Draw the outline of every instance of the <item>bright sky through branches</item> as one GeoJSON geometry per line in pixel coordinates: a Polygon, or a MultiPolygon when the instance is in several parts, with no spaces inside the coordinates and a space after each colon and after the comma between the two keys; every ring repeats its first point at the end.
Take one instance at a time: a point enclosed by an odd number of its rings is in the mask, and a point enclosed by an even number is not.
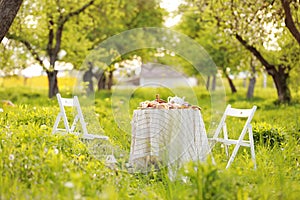
{"type": "Polygon", "coordinates": [[[179,15],[175,15],[171,12],[177,11],[176,10],[181,3],[183,3],[183,0],[162,0],[161,4],[160,5],[161,7],[166,9],[170,14],[168,18],[166,20],[165,24],[168,28],[169,27],[176,25],[180,20],[181,16],[179,15]]]}

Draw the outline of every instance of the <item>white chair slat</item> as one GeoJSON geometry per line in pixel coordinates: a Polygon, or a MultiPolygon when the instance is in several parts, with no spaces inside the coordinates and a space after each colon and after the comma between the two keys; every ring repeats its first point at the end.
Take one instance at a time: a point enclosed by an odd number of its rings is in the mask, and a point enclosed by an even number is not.
{"type": "Polygon", "coordinates": [[[60,99],[63,106],[72,107],[74,106],[74,99],[72,98],[62,98],[60,99]]]}
{"type": "Polygon", "coordinates": [[[237,117],[249,117],[251,115],[252,111],[252,109],[240,109],[230,108],[227,110],[227,114],[228,116],[237,117]]]}

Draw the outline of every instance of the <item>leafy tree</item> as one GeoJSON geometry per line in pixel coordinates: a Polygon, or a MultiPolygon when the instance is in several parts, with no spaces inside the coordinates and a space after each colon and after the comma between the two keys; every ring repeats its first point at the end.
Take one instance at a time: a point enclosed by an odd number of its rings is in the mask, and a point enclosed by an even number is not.
{"type": "Polygon", "coordinates": [[[297,40],[298,44],[300,44],[300,30],[298,18],[294,16],[299,16],[299,0],[294,0],[290,1],[286,0],[281,0],[282,9],[284,10],[285,21],[285,25],[296,40],[297,40]],[[295,21],[296,20],[298,21],[295,21]]]}
{"type": "MultiPolygon", "coordinates": [[[[278,49],[272,51],[267,48],[266,49],[267,43],[272,41],[272,34],[274,34],[274,30],[269,30],[264,26],[268,25],[278,30],[283,29],[274,36],[274,37],[280,40],[284,41],[283,38],[290,38],[291,36],[288,32],[288,30],[291,34],[291,30],[296,30],[298,29],[290,29],[288,23],[292,23],[295,28],[297,25],[288,20],[290,19],[285,17],[285,23],[283,23],[283,8],[282,6],[288,3],[285,1],[282,5],[277,1],[272,1],[270,2],[256,2],[256,4],[248,4],[252,11],[253,12],[258,14],[252,17],[253,25],[251,27],[244,22],[243,25],[237,25],[233,28],[236,39],[260,61],[265,68],[269,75],[271,75],[276,86],[278,98],[278,102],[283,103],[291,101],[291,96],[288,84],[291,70],[300,65],[297,65],[299,58],[299,46],[290,40],[285,40],[285,43],[279,42],[278,45],[278,49]],[[240,30],[243,26],[249,33],[240,30]],[[270,57],[277,57],[274,61],[270,57]],[[260,29],[251,28],[260,26],[260,29]],[[295,50],[292,53],[290,50],[291,48],[295,50]],[[261,38],[257,34],[261,33],[261,38]],[[264,44],[265,42],[265,48],[262,48],[264,44]],[[269,41],[265,41],[266,37],[269,41]],[[290,46],[289,49],[285,47],[290,46]]],[[[232,11],[232,15],[237,20],[241,20],[240,14],[245,13],[245,15],[250,17],[250,15],[241,8],[234,5],[233,9],[236,8],[237,12],[235,15],[232,11]]],[[[296,1],[289,1],[288,6],[291,6],[295,8],[294,13],[296,17],[298,12],[296,8],[298,6],[296,1]]]]}
{"type": "Polygon", "coordinates": [[[20,7],[23,1],[24,0],[0,0],[0,38],[0,42],[1,42],[9,29],[20,7]]]}
{"type": "MultiPolygon", "coordinates": [[[[241,47],[236,41],[232,41],[232,39],[225,34],[221,32],[217,25],[218,21],[209,14],[210,10],[198,10],[198,8],[188,5],[184,5],[179,9],[182,15],[182,19],[176,29],[184,33],[189,36],[203,46],[212,58],[216,64],[223,73],[228,81],[232,92],[233,93],[238,92],[234,84],[229,75],[234,74],[240,69],[241,63],[244,61],[240,59],[245,52],[241,47]]],[[[207,81],[207,88],[209,88],[210,75],[215,78],[215,72],[209,70],[204,74],[208,76],[207,81]]]]}
{"type": "MultiPolygon", "coordinates": [[[[119,5],[115,8],[111,8],[115,11],[112,13],[114,22],[112,25],[110,20],[104,23],[107,24],[106,28],[103,28],[103,21],[96,21],[94,26],[95,28],[89,33],[90,39],[96,45],[100,43],[104,39],[100,39],[97,35],[106,35],[111,36],[115,33],[136,28],[149,27],[162,27],[163,23],[163,18],[166,13],[164,9],[160,8],[158,0],[122,0],[119,5]]],[[[118,63],[119,67],[123,67],[121,63],[124,60],[131,59],[137,56],[141,57],[144,61],[149,59],[149,54],[156,50],[150,49],[143,49],[130,52],[126,52],[125,54],[120,54],[117,59],[112,62],[108,61],[107,65],[98,65],[103,67],[102,70],[108,73],[107,89],[111,89],[113,82],[113,73],[116,69],[115,64],[118,63]]],[[[130,38],[136,38],[136,40],[132,40],[136,43],[136,46],[143,46],[144,41],[138,39],[141,38],[133,34],[130,38]]],[[[123,49],[119,46],[129,46],[133,45],[131,40],[129,38],[128,42],[122,40],[122,45],[118,44],[115,49],[123,49]]],[[[113,52],[113,56],[115,57],[114,54],[119,52],[113,52]]],[[[101,81],[100,77],[98,80],[101,81]]],[[[108,20],[107,18],[103,20],[108,20]]]]}
{"type": "Polygon", "coordinates": [[[24,66],[33,61],[24,52],[24,50],[20,44],[14,41],[5,39],[0,44],[0,69],[7,75],[12,75],[12,71],[24,68],[24,66]]]}
{"type": "MultiPolygon", "coordinates": [[[[57,61],[71,62],[76,68],[80,68],[83,59],[89,54],[89,50],[93,48],[102,41],[113,35],[125,30],[136,27],[151,26],[162,24],[162,10],[158,8],[158,1],[154,0],[150,1],[141,1],[137,0],[133,1],[125,0],[116,1],[106,0],[92,0],[88,1],[78,0],[75,2],[68,0],[53,1],[41,0],[33,2],[27,0],[24,3],[11,31],[9,32],[8,37],[22,43],[29,51],[35,59],[47,72],[49,84],[49,98],[53,97],[58,91],[57,74],[57,61]],[[62,51],[66,52],[65,57],[59,57],[62,51]]],[[[109,84],[112,80],[112,73],[114,69],[112,65],[106,68],[109,72],[109,84]]]]}
{"type": "MultiPolygon", "coordinates": [[[[21,42],[29,51],[36,61],[46,70],[49,84],[49,91],[48,95],[51,99],[58,91],[57,75],[58,71],[56,67],[60,52],[62,48],[62,41],[66,39],[62,33],[69,32],[73,32],[67,29],[71,28],[66,25],[71,22],[71,19],[77,17],[95,3],[95,1],[91,0],[87,2],[83,1],[77,1],[75,5],[72,1],[44,1],[40,0],[35,2],[25,1],[18,16],[13,26],[8,35],[8,38],[21,42]]],[[[82,41],[71,41],[75,46],[82,41]]]]}
{"type": "MultiPolygon", "coordinates": [[[[271,50],[271,44],[275,39],[279,40],[286,36],[287,38],[294,37],[298,42],[299,22],[296,20],[299,15],[299,2],[296,0],[289,1],[283,0],[257,1],[255,2],[246,0],[240,1],[235,0],[227,1],[216,0],[212,1],[201,1],[193,0],[187,1],[189,5],[195,7],[199,10],[207,9],[210,10],[210,15],[218,21],[217,25],[225,32],[232,36],[259,60],[268,73],[272,77],[276,87],[278,96],[278,101],[282,103],[291,101],[291,96],[288,84],[291,69],[297,66],[295,62],[287,62],[294,58],[294,54],[284,47],[292,45],[297,53],[299,50],[299,46],[289,40],[285,41],[289,43],[281,44],[279,43],[276,49],[271,50]],[[276,59],[269,59],[276,56],[276,59]],[[291,34],[286,33],[288,30],[291,34]]],[[[299,55],[295,57],[299,59],[299,55]]]]}

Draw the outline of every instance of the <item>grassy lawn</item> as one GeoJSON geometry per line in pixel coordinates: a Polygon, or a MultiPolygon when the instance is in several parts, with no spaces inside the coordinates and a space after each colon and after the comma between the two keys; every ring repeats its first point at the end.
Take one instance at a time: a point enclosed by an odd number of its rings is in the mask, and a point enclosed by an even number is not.
{"type": "MultiPolygon", "coordinates": [[[[130,132],[120,128],[120,124],[116,123],[114,116],[114,109],[118,109],[117,105],[111,104],[112,96],[110,91],[103,91],[95,93],[95,116],[103,134],[109,136],[119,162],[115,168],[111,169],[105,166],[102,159],[94,156],[88,148],[90,144],[72,135],[51,134],[52,129],[58,109],[56,99],[51,100],[47,99],[47,88],[43,87],[39,88],[3,83],[0,89],[0,99],[12,100],[16,107],[2,105],[4,112],[0,114],[0,199],[155,199],[295,199],[299,199],[300,191],[300,100],[297,94],[293,92],[294,102],[289,105],[275,105],[276,95],[274,88],[255,88],[255,98],[250,101],[246,99],[246,89],[239,87],[238,94],[233,95],[226,91],[226,104],[230,103],[234,107],[250,107],[257,104],[258,108],[253,119],[253,127],[255,139],[255,147],[258,169],[254,170],[251,162],[249,150],[241,148],[235,160],[229,169],[225,171],[226,161],[223,148],[216,148],[214,155],[218,165],[212,165],[209,158],[207,163],[188,163],[179,170],[177,179],[172,181],[168,177],[168,172],[164,169],[147,173],[129,173],[124,165],[127,161],[130,148],[131,137],[130,132]]],[[[155,88],[157,89],[137,89],[131,97],[129,104],[129,117],[141,101],[152,99],[157,92],[165,99],[173,93],[169,90],[155,88]]],[[[210,125],[210,94],[204,89],[200,87],[194,89],[206,126],[210,125]]],[[[63,97],[72,95],[71,82],[70,87],[62,88],[63,97]]]]}

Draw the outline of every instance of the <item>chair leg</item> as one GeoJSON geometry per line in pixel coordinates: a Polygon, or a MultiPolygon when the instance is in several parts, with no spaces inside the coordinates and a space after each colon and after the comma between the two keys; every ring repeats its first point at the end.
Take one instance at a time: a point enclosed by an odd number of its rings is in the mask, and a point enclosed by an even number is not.
{"type": "MultiPolygon", "coordinates": [[[[227,126],[226,123],[224,123],[223,128],[224,139],[227,140],[228,140],[227,126]]],[[[229,157],[229,153],[228,148],[229,145],[227,145],[224,143],[223,143],[225,150],[226,156],[229,157]]]]}
{"type": "Polygon", "coordinates": [[[230,146],[223,143],[225,150],[225,152],[228,159],[229,157],[229,153],[228,146],[230,146]]]}
{"type": "Polygon", "coordinates": [[[239,142],[238,145],[237,143],[230,158],[229,159],[228,163],[227,164],[226,168],[227,170],[233,161],[237,153],[240,146],[239,142]]]}
{"type": "Polygon", "coordinates": [[[252,128],[250,125],[249,130],[249,137],[250,143],[251,153],[251,157],[254,165],[254,169],[256,169],[257,166],[256,165],[255,151],[254,146],[254,142],[252,128]]]}
{"type": "Polygon", "coordinates": [[[213,151],[212,153],[214,146],[217,142],[215,141],[211,138],[212,139],[208,139],[208,145],[209,143],[208,147],[209,145],[209,151],[207,155],[210,155],[211,159],[213,165],[216,165],[215,158],[214,160],[213,151]]]}
{"type": "Polygon", "coordinates": [[[70,131],[73,132],[74,132],[74,131],[76,127],[77,121],[78,123],[79,118],[78,114],[77,114],[74,119],[73,123],[72,123],[70,131]]]}
{"type": "Polygon", "coordinates": [[[56,120],[53,127],[52,134],[54,134],[57,130],[59,122],[61,118],[61,116],[59,113],[56,118],[56,120]]]}
{"type": "Polygon", "coordinates": [[[211,159],[213,165],[216,165],[216,163],[212,153],[212,151],[210,151],[211,159]]]}
{"type": "Polygon", "coordinates": [[[211,158],[211,160],[213,165],[217,165],[216,164],[212,151],[213,147],[214,146],[210,147],[208,155],[209,154],[211,158]]]}

